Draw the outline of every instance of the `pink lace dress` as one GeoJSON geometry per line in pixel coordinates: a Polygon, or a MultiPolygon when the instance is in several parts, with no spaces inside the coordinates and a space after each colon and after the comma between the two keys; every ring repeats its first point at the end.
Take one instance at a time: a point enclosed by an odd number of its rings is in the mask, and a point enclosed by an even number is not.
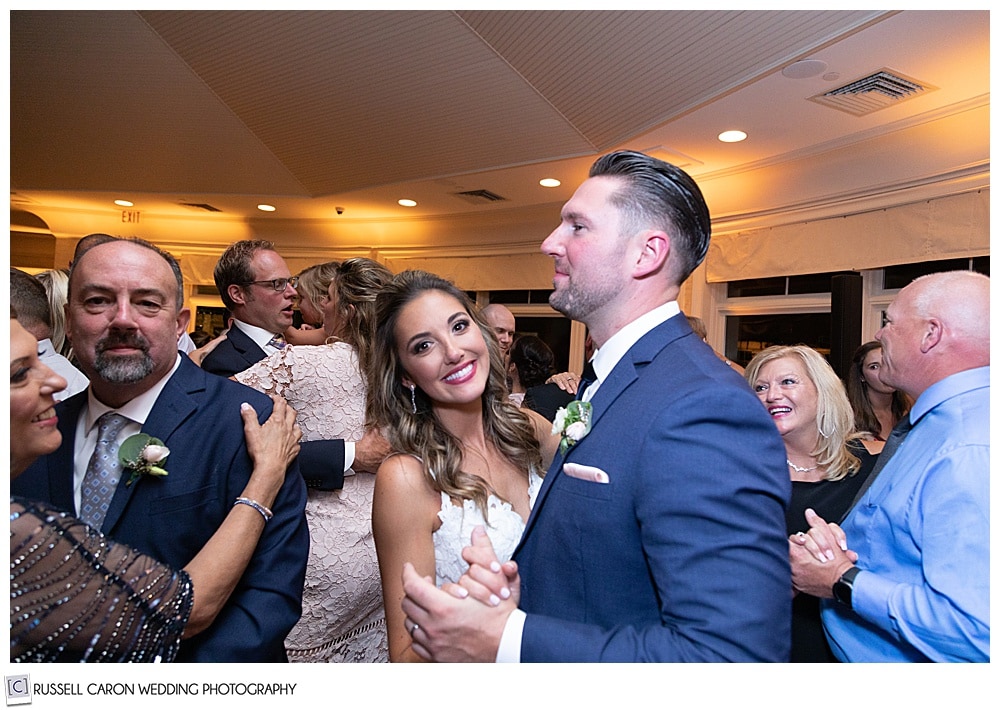
{"type": "MultiPolygon", "coordinates": [[[[388,650],[380,578],[371,526],[371,512],[375,478],[372,474],[347,472],[343,489],[336,491],[309,490],[305,511],[310,531],[310,549],[305,580],[302,617],[284,641],[290,662],[388,662],[388,650]]],[[[363,433],[366,390],[354,347],[341,341],[319,346],[289,346],[235,376],[237,380],[261,392],[280,395],[297,411],[297,419],[305,441],[328,439],[359,440],[363,433]]]]}

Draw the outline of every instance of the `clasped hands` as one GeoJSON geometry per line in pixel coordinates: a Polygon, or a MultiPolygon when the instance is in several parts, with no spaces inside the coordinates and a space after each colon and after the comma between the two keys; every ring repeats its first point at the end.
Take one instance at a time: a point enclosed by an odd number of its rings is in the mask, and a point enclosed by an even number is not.
{"type": "Polygon", "coordinates": [[[494,662],[507,618],[517,606],[520,594],[520,580],[515,561],[500,564],[483,526],[477,526],[472,532],[471,545],[463,549],[462,557],[471,566],[457,584],[446,583],[439,590],[430,577],[421,577],[410,563],[404,563],[402,575],[404,594],[402,608],[407,618],[405,623],[413,641],[412,648],[421,658],[442,662],[494,662]]]}
{"type": "Polygon", "coordinates": [[[810,527],[807,533],[799,532],[789,537],[789,552],[793,589],[820,598],[832,598],[832,587],[846,570],[853,566],[859,556],[848,548],[846,535],[837,523],[828,523],[811,509],[807,509],[804,516],[810,527]]]}

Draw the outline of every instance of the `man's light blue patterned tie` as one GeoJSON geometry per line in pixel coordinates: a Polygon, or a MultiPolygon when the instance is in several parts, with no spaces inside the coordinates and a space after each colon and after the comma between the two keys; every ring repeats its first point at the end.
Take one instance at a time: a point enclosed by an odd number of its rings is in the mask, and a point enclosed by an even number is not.
{"type": "Polygon", "coordinates": [[[115,412],[107,412],[98,419],[99,428],[96,447],[88,465],[82,485],[80,519],[97,529],[101,528],[121,475],[121,465],[118,458],[118,445],[117,438],[121,430],[130,420],[115,412]]]}

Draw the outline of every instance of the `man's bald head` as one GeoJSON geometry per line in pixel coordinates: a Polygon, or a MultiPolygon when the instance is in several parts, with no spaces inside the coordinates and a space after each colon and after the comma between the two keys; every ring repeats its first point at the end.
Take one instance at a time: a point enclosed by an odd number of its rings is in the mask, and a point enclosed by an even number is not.
{"type": "Polygon", "coordinates": [[[500,344],[501,350],[505,360],[508,358],[510,349],[513,342],[515,330],[515,319],[510,310],[501,304],[490,304],[481,309],[481,315],[495,334],[500,344]]]}
{"type": "Polygon", "coordinates": [[[916,279],[902,290],[887,310],[887,321],[874,337],[882,344],[883,361],[879,376],[881,381],[915,398],[933,384],[954,373],[989,365],[989,277],[968,270],[930,274],[916,279]]]}

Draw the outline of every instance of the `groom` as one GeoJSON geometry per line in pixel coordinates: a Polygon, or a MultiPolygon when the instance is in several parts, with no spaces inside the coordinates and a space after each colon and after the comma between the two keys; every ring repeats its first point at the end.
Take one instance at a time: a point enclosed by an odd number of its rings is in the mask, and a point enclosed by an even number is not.
{"type": "Polygon", "coordinates": [[[709,212],[698,187],[683,170],[640,153],[624,151],[602,156],[562,211],[561,222],[541,246],[555,260],[554,290],[549,302],[562,313],[587,325],[598,349],[592,361],[597,379],[581,396],[593,406],[593,427],[589,434],[553,461],[511,563],[499,566],[486,537],[477,533],[462,555],[473,564],[461,583],[469,591],[445,593],[404,565],[404,606],[416,653],[437,661],[608,662],[661,661],[788,661],[790,638],[790,577],[783,511],[790,493],[783,444],[772,422],[744,381],[695,335],[675,303],[682,283],[706,256],[710,232],[709,212]]]}

